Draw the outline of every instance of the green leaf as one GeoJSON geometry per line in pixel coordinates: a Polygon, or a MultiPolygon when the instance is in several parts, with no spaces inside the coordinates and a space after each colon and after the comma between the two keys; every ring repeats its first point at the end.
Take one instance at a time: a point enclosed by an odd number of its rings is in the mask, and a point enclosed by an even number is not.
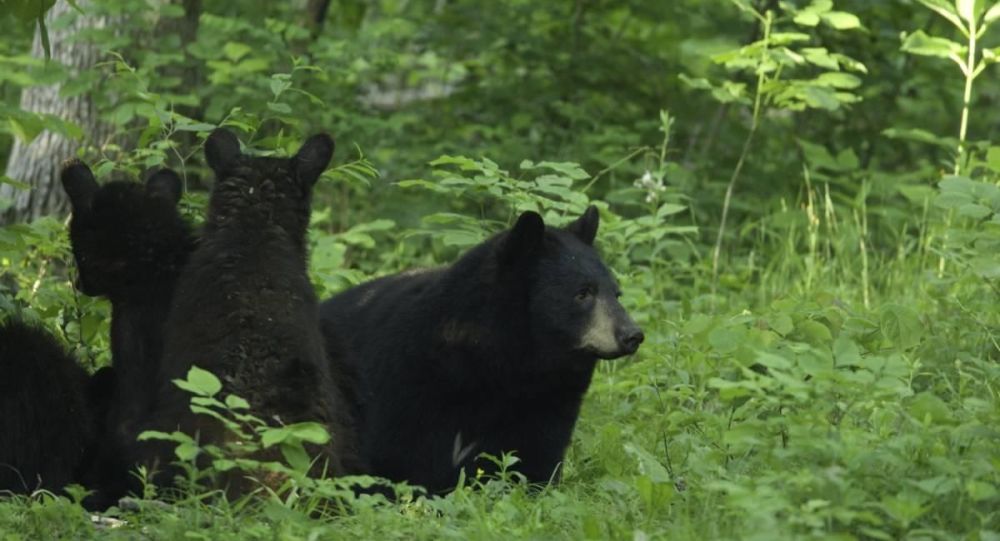
{"type": "Polygon", "coordinates": [[[991,209],[982,205],[975,203],[968,203],[958,207],[958,214],[961,216],[967,217],[978,220],[989,216],[993,213],[991,209]]]}
{"type": "Polygon", "coordinates": [[[919,0],[923,5],[937,13],[949,21],[967,35],[968,35],[968,31],[952,5],[944,0],[919,0]]]}
{"type": "Polygon", "coordinates": [[[818,25],[820,21],[820,16],[816,13],[812,11],[801,11],[795,15],[793,21],[801,26],[814,27],[818,25]]]}
{"type": "Polygon", "coordinates": [[[287,463],[295,470],[301,472],[307,472],[311,464],[311,459],[300,444],[281,444],[280,450],[287,463]]]}
{"type": "Polygon", "coordinates": [[[818,84],[835,88],[844,89],[853,89],[858,87],[862,84],[860,78],[847,73],[833,72],[828,72],[820,75],[815,81],[818,84]]]}
{"type": "Polygon", "coordinates": [[[780,313],[767,319],[768,326],[777,333],[783,336],[788,334],[794,330],[794,324],[791,317],[788,314],[780,313]]]}
{"type": "Polygon", "coordinates": [[[960,57],[965,54],[966,49],[964,45],[955,42],[944,38],[934,37],[928,35],[920,30],[906,36],[902,45],[902,50],[909,53],[919,55],[946,58],[960,57]]]}
{"type": "Polygon", "coordinates": [[[836,71],[840,69],[840,65],[836,58],[830,54],[828,50],[824,48],[803,48],[800,52],[807,61],[818,66],[829,70],[836,71]]]}
{"type": "Polygon", "coordinates": [[[821,17],[824,23],[838,30],[848,30],[862,27],[858,17],[848,12],[833,11],[831,12],[822,14],[821,17]]]}
{"type": "Polygon", "coordinates": [[[267,102],[267,108],[279,114],[287,115],[292,113],[292,109],[288,104],[279,102],[267,102]]]}
{"type": "Polygon", "coordinates": [[[287,440],[290,434],[288,427],[268,427],[261,432],[261,444],[266,448],[287,440]]]}
{"type": "Polygon", "coordinates": [[[995,21],[1000,18],[1000,0],[992,5],[986,13],[983,19],[984,24],[989,24],[995,21]]]}
{"type": "Polygon", "coordinates": [[[669,216],[682,212],[687,209],[687,206],[670,203],[663,203],[657,211],[656,215],[658,219],[664,219],[669,216]]]}
{"type": "Polygon", "coordinates": [[[670,483],[671,479],[668,471],[663,465],[658,458],[637,444],[629,443],[625,443],[623,447],[626,453],[631,456],[636,460],[639,472],[647,477],[655,483],[670,483]]]}
{"type": "Polygon", "coordinates": [[[955,4],[956,10],[961,17],[969,24],[970,28],[974,28],[980,10],[982,6],[982,0],[955,0],[955,4]]]}
{"type": "Polygon", "coordinates": [[[897,348],[902,349],[908,349],[919,345],[924,334],[924,329],[915,310],[911,307],[900,304],[891,303],[882,307],[880,311],[880,327],[884,338],[897,348]]]}
{"type": "Polygon", "coordinates": [[[324,444],[330,441],[330,435],[326,429],[322,424],[314,422],[301,422],[286,426],[286,428],[293,437],[300,441],[316,444],[324,444]]]}
{"type": "Polygon", "coordinates": [[[233,410],[245,410],[250,408],[250,404],[244,399],[236,395],[231,394],[226,396],[225,403],[227,407],[233,410]]]}
{"type": "Polygon", "coordinates": [[[236,62],[253,50],[251,47],[245,44],[237,42],[227,42],[223,47],[222,52],[231,62],[236,62]]]}
{"type": "Polygon", "coordinates": [[[14,179],[8,176],[4,175],[0,175],[0,184],[4,184],[9,185],[17,189],[22,190],[26,190],[31,189],[31,186],[28,184],[14,179]]]}
{"type": "Polygon", "coordinates": [[[921,421],[928,420],[935,423],[948,422],[953,418],[951,410],[946,403],[942,399],[930,392],[922,392],[909,399],[907,409],[912,416],[921,421]]]}
{"type": "Polygon", "coordinates": [[[910,129],[902,128],[890,128],[883,131],[882,134],[891,139],[896,139],[920,142],[935,145],[945,148],[952,149],[957,146],[957,140],[952,137],[946,137],[938,136],[926,130],[915,128],[910,129]]]}
{"type": "Polygon", "coordinates": [[[1000,173],[1000,146],[991,146],[988,150],[986,159],[988,167],[995,173],[1000,173]]]}
{"type": "Polygon", "coordinates": [[[192,366],[187,375],[186,380],[175,379],[173,381],[177,386],[194,394],[202,396],[213,396],[219,392],[222,388],[220,380],[213,374],[196,366],[192,366]]]}
{"type": "Polygon", "coordinates": [[[530,169],[547,168],[559,172],[573,180],[581,180],[590,178],[590,175],[578,164],[571,162],[559,162],[543,161],[536,164],[529,160],[525,160],[520,163],[520,168],[525,170],[530,169]]]}
{"type": "Polygon", "coordinates": [[[190,442],[182,442],[177,445],[175,449],[175,454],[179,460],[187,462],[193,460],[198,455],[199,451],[198,446],[190,442]]]}

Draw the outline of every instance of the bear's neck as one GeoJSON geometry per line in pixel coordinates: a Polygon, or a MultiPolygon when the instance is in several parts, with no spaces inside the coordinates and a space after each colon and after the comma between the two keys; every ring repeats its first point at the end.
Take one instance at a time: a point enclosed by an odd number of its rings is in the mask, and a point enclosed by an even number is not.
{"type": "Polygon", "coordinates": [[[111,339],[112,361],[118,376],[120,393],[139,396],[149,393],[158,370],[159,363],[163,348],[163,326],[169,312],[175,281],[164,283],[155,284],[145,289],[145,295],[136,294],[113,300],[112,305],[111,339]]]}

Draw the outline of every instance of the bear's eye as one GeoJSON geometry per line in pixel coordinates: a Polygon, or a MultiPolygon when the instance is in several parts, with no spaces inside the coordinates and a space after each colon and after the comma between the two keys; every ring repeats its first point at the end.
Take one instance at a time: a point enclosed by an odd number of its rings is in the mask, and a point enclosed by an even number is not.
{"type": "Polygon", "coordinates": [[[587,300],[593,297],[596,293],[594,288],[590,286],[587,286],[582,288],[576,293],[575,298],[578,301],[582,302],[587,300]]]}

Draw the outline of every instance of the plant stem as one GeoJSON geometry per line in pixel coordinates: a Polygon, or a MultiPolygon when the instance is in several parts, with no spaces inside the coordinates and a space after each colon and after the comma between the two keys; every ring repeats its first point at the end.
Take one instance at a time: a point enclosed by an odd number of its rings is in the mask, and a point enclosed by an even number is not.
{"type": "MultiPolygon", "coordinates": [[[[733,192],[742,170],[760,121],[763,99],[763,94],[762,90],[766,77],[765,73],[758,68],[758,74],[756,86],[751,126],[744,143],[741,153],[726,190],[718,234],[713,252],[712,263],[712,286],[711,290],[713,301],[717,290],[719,261],[724,234],[733,192]]],[[[773,15],[771,11],[767,11],[763,19],[764,33],[763,39],[764,51],[768,50],[773,15]]]]}
{"type": "MultiPolygon", "coordinates": [[[[977,75],[976,70],[976,58],[977,36],[976,28],[974,23],[970,22],[967,60],[962,69],[965,79],[963,99],[963,105],[960,124],[958,150],[953,170],[953,174],[957,176],[961,173],[967,150],[966,146],[969,113],[970,113],[972,91],[974,81],[977,75]]],[[[948,239],[948,232],[952,223],[954,211],[950,209],[947,214],[945,228],[942,237],[942,243],[946,246],[948,239]]],[[[938,278],[943,277],[946,263],[945,252],[943,249],[939,259],[938,270],[938,278]]]]}
{"type": "Polygon", "coordinates": [[[970,110],[972,90],[975,77],[977,40],[975,28],[973,26],[970,30],[967,61],[964,71],[965,83],[963,99],[963,106],[960,126],[958,154],[954,168],[954,174],[957,175],[961,173],[961,165],[964,160],[966,149],[966,144],[968,121],[970,110]]]}

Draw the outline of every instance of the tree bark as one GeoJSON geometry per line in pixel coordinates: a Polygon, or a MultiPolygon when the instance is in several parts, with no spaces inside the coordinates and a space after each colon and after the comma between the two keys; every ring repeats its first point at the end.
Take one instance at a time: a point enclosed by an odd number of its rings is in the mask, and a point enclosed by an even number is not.
{"type": "MultiPolygon", "coordinates": [[[[61,96],[61,84],[26,88],[22,93],[20,106],[24,111],[52,114],[78,125],[84,133],[84,141],[76,141],[46,130],[29,143],[15,140],[6,169],[6,176],[29,185],[30,189],[19,189],[7,184],[0,185],[0,200],[10,200],[12,205],[0,214],[0,224],[30,221],[49,214],[65,212],[68,208],[67,198],[57,180],[60,163],[74,156],[84,142],[100,143],[112,135],[111,127],[100,121],[89,95],[85,93],[70,97],[61,96]]],[[[83,42],[75,38],[82,30],[107,27],[110,23],[110,17],[77,13],[65,0],[58,0],[46,15],[51,47],[51,61],[59,62],[68,68],[69,76],[73,77],[94,66],[101,54],[96,44],[83,42]],[[73,19],[66,27],[56,28],[50,23],[68,14],[73,19]]],[[[31,53],[38,58],[45,57],[40,35],[36,30],[31,53]]],[[[81,0],[77,4],[86,13],[89,1],[81,0]]]]}

